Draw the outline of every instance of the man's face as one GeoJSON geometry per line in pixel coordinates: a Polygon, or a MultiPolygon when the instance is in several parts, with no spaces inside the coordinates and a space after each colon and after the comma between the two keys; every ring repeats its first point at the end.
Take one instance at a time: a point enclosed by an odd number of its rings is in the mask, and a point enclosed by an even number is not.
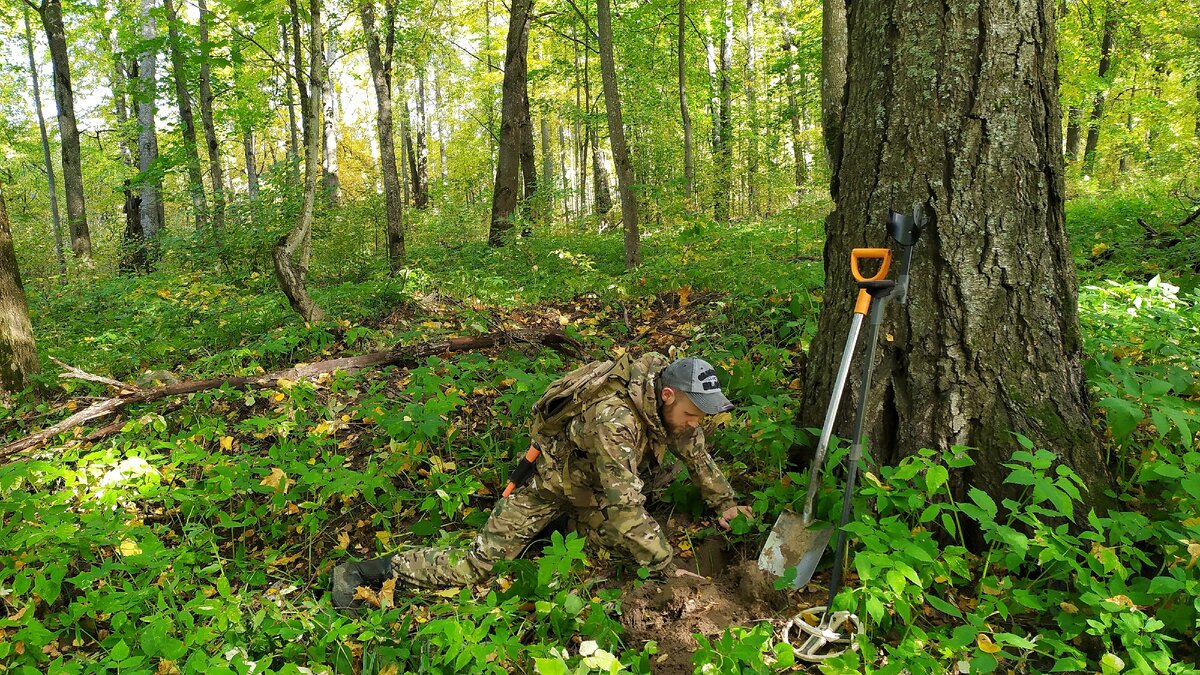
{"type": "Polygon", "coordinates": [[[662,409],[661,417],[670,435],[680,435],[688,433],[697,427],[705,415],[683,392],[679,392],[669,387],[664,387],[661,393],[662,409]]]}

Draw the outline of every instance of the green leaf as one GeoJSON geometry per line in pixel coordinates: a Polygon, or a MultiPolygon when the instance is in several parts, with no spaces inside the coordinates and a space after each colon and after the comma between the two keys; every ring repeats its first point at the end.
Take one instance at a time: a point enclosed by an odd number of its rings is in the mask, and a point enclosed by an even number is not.
{"type": "Polygon", "coordinates": [[[1154,595],[1167,595],[1176,592],[1184,587],[1184,583],[1172,577],[1159,576],[1151,580],[1148,591],[1154,595]]]}
{"type": "Polygon", "coordinates": [[[925,599],[932,607],[945,614],[958,618],[962,618],[961,610],[956,606],[949,602],[941,598],[931,594],[926,594],[925,599]]]}
{"type": "Polygon", "coordinates": [[[931,465],[926,474],[926,483],[927,491],[931,494],[935,493],[941,486],[945,484],[948,479],[948,470],[945,466],[939,465],[931,465]]]}
{"type": "Polygon", "coordinates": [[[1138,424],[1144,419],[1144,413],[1141,407],[1124,399],[1112,397],[1107,397],[1096,404],[1107,411],[1108,425],[1116,440],[1121,441],[1127,438],[1138,424]]]}
{"type": "Polygon", "coordinates": [[[968,497],[980,508],[987,514],[989,520],[994,520],[998,511],[997,506],[992,498],[986,493],[977,487],[972,487],[968,493],[968,497]]]}
{"type": "Polygon", "coordinates": [[[568,671],[567,664],[560,658],[557,657],[553,658],[535,658],[535,672],[541,675],[567,675],[568,671]]]}

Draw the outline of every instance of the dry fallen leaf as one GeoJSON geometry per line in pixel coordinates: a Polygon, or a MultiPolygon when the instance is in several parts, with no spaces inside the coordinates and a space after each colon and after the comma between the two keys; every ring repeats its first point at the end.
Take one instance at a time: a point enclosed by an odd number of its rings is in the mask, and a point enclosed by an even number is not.
{"type": "Polygon", "coordinates": [[[358,600],[362,600],[373,607],[378,608],[380,607],[380,601],[376,592],[370,588],[365,586],[360,586],[356,588],[356,592],[353,599],[358,600]]]}
{"type": "Polygon", "coordinates": [[[982,633],[978,633],[976,643],[980,650],[988,654],[994,654],[1000,651],[1001,647],[993,642],[989,635],[982,633]]]}
{"type": "Polygon", "coordinates": [[[344,531],[338,534],[338,543],[336,547],[337,550],[346,550],[350,544],[350,540],[349,536],[347,532],[344,531]]]}
{"type": "Polygon", "coordinates": [[[383,584],[378,596],[380,601],[380,607],[386,609],[395,606],[394,595],[396,583],[395,577],[387,579],[383,584]]]}
{"type": "Polygon", "coordinates": [[[270,487],[280,492],[286,493],[291,483],[284,471],[277,467],[271,469],[271,474],[265,477],[260,481],[260,485],[270,487]]]}

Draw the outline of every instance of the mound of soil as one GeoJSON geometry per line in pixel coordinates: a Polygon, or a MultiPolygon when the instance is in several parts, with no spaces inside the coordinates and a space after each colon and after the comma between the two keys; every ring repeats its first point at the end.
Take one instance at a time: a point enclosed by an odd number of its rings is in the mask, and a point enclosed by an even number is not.
{"type": "Polygon", "coordinates": [[[678,577],[659,582],[650,581],[628,586],[623,599],[622,623],[627,632],[630,647],[640,649],[648,640],[656,641],[658,650],[653,672],[667,674],[693,673],[692,657],[698,646],[692,634],[698,633],[711,638],[719,638],[727,627],[738,625],[748,627],[764,620],[778,622],[786,619],[798,604],[803,604],[809,599],[795,592],[776,591],[773,586],[774,577],[760,571],[755,560],[745,560],[728,566],[719,542],[710,541],[697,548],[695,559],[686,561],[688,569],[712,578],[678,577]]]}

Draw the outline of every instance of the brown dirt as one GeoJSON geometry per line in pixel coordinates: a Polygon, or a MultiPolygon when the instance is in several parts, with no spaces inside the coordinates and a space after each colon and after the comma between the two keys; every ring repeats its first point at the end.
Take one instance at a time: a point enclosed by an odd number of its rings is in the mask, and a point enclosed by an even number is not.
{"type": "Polygon", "coordinates": [[[658,650],[653,672],[669,675],[693,672],[692,656],[698,646],[692,634],[699,633],[710,638],[719,638],[728,626],[750,627],[763,620],[776,621],[785,619],[804,599],[798,593],[773,590],[773,577],[760,571],[754,559],[726,565],[726,553],[717,539],[697,546],[695,559],[686,561],[688,571],[699,570],[711,579],[702,580],[690,577],[671,578],[665,581],[650,581],[628,585],[624,598],[622,622],[627,632],[630,647],[640,650],[648,640],[656,641],[658,650]]]}

